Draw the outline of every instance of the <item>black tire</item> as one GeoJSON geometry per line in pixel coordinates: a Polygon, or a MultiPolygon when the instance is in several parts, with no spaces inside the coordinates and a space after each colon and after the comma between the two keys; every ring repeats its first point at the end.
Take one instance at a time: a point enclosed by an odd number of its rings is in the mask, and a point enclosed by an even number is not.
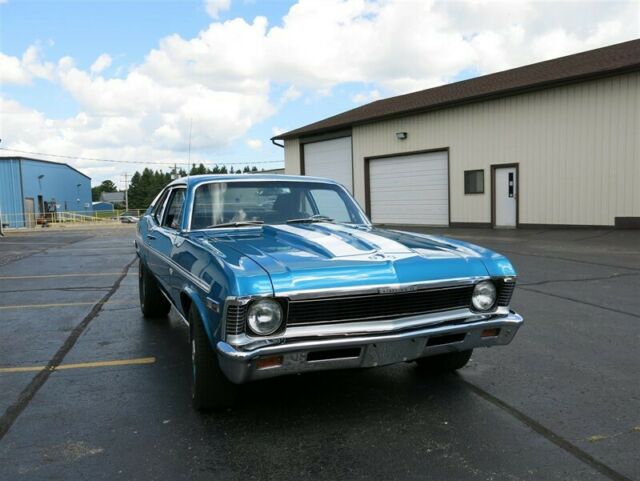
{"type": "Polygon", "coordinates": [[[193,330],[191,338],[192,370],[192,403],[195,410],[202,411],[214,410],[230,407],[234,404],[237,394],[238,386],[229,381],[219,367],[217,356],[212,347],[196,308],[192,306],[189,311],[189,322],[193,330]]]}
{"type": "Polygon", "coordinates": [[[416,359],[419,371],[429,374],[442,374],[452,372],[462,368],[467,364],[471,357],[473,349],[469,350],[454,352],[416,359]]]}
{"type": "Polygon", "coordinates": [[[139,294],[141,310],[145,318],[165,318],[169,313],[171,306],[169,302],[162,293],[156,281],[150,271],[145,267],[143,262],[139,259],[139,294]]]}

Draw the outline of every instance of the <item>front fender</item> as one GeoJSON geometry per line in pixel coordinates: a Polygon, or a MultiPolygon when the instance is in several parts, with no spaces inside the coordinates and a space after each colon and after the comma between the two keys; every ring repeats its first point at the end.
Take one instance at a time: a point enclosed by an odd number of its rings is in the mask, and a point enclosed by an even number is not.
{"type": "MultiPolygon", "coordinates": [[[[195,308],[203,324],[204,329],[211,345],[213,349],[220,337],[221,318],[222,312],[217,313],[207,308],[204,301],[198,291],[193,286],[185,286],[181,293],[181,301],[185,295],[189,302],[189,305],[195,308]]],[[[189,325],[190,342],[193,331],[193,326],[189,325]]],[[[182,309],[184,310],[185,303],[182,302],[182,309]]],[[[188,312],[185,312],[185,318],[188,318],[188,312]]]]}
{"type": "Polygon", "coordinates": [[[486,268],[489,275],[493,277],[513,277],[517,276],[516,270],[508,258],[501,254],[489,249],[467,242],[447,237],[441,237],[449,243],[459,248],[466,249],[476,253],[481,259],[486,268]]]}

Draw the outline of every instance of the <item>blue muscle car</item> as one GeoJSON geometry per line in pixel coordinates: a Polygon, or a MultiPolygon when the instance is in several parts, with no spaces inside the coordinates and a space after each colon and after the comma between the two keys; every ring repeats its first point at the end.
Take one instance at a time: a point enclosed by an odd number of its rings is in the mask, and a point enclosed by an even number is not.
{"type": "Polygon", "coordinates": [[[194,408],[201,410],[228,406],[233,402],[239,383],[281,375],[331,369],[380,366],[413,360],[426,373],[458,370],[468,362],[473,348],[509,344],[524,320],[508,307],[515,285],[515,270],[505,257],[484,248],[443,237],[375,228],[346,190],[331,180],[310,177],[271,175],[207,175],[177,179],[164,188],[140,220],[136,240],[139,263],[140,305],[145,318],[166,317],[172,305],[189,327],[192,357],[194,408]]]}

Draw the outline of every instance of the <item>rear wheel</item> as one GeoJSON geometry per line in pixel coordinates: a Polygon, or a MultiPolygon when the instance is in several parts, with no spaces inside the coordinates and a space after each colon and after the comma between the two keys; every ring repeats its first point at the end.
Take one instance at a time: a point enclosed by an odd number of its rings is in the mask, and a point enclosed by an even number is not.
{"type": "Polygon", "coordinates": [[[162,293],[155,279],[149,270],[145,267],[143,262],[139,259],[139,287],[140,307],[145,318],[163,318],[167,316],[171,307],[169,302],[162,293]]]}
{"type": "Polygon", "coordinates": [[[454,352],[432,356],[417,359],[416,362],[420,371],[429,374],[441,374],[455,371],[462,368],[467,364],[471,357],[473,350],[469,350],[454,352]]]}
{"type": "Polygon", "coordinates": [[[192,327],[193,331],[191,338],[192,370],[192,399],[193,407],[199,411],[203,411],[226,408],[233,405],[237,396],[237,386],[229,381],[220,369],[217,357],[212,347],[196,308],[192,306],[189,312],[189,323],[192,327]]]}

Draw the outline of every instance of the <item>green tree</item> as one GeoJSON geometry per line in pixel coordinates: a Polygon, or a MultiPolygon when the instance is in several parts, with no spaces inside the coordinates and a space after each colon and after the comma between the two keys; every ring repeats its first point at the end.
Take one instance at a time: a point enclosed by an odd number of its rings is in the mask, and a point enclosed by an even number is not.
{"type": "MultiPolygon", "coordinates": [[[[129,207],[132,209],[146,209],[157,195],[166,185],[172,181],[172,177],[173,169],[167,172],[146,168],[141,172],[135,172],[131,178],[128,191],[129,207]]],[[[204,164],[192,165],[188,175],[211,174],[243,173],[239,167],[236,171],[232,166],[229,167],[216,165],[210,169],[206,168],[204,164]]],[[[243,172],[258,172],[257,167],[246,166],[243,172]]],[[[187,176],[187,172],[181,169],[178,172],[179,177],[183,177],[187,176]]]]}
{"type": "Polygon", "coordinates": [[[204,166],[205,165],[201,163],[196,167],[194,163],[189,173],[189,175],[200,175],[209,173],[208,169],[204,166]]]}
{"type": "Polygon", "coordinates": [[[146,167],[141,173],[137,172],[132,176],[128,194],[129,200],[129,207],[133,209],[143,209],[147,207],[164,186],[171,181],[171,172],[154,171],[146,167]]]}

